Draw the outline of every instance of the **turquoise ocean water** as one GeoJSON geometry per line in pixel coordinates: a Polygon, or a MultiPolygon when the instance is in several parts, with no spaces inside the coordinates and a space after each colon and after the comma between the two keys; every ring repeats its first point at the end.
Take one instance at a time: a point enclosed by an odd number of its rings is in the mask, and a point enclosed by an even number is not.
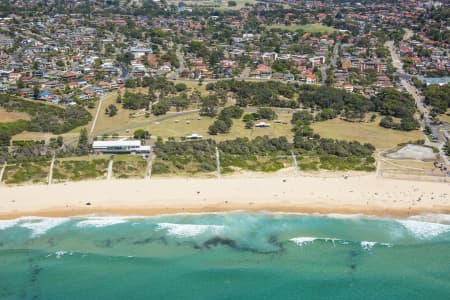
{"type": "Polygon", "coordinates": [[[145,217],[24,218],[0,221],[0,299],[177,299],[373,299],[450,299],[450,217],[441,215],[430,221],[430,216],[399,220],[339,215],[303,215],[252,213],[227,213],[223,214],[200,214],[145,217]]]}

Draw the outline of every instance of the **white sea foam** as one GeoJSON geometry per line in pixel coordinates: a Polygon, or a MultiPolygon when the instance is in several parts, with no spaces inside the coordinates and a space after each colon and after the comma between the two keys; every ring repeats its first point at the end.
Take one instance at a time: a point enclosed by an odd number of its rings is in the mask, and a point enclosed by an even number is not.
{"type": "Polygon", "coordinates": [[[413,216],[407,219],[425,222],[437,223],[446,224],[450,224],[450,214],[434,214],[428,213],[430,214],[424,214],[413,216]]]}
{"type": "Polygon", "coordinates": [[[55,254],[57,259],[59,259],[67,253],[66,251],[56,251],[55,254]]]}
{"type": "Polygon", "coordinates": [[[376,245],[377,245],[390,248],[391,247],[393,247],[393,245],[389,243],[381,243],[370,241],[362,241],[360,244],[362,248],[362,249],[366,250],[370,250],[376,245]]]}
{"type": "Polygon", "coordinates": [[[312,243],[319,238],[311,237],[296,237],[289,240],[300,246],[301,246],[312,243]]]}
{"type": "Polygon", "coordinates": [[[26,221],[30,221],[42,219],[44,218],[32,216],[24,216],[26,217],[22,217],[14,219],[4,220],[0,220],[0,230],[3,230],[8,228],[13,227],[17,225],[22,222],[26,221]]]}
{"type": "Polygon", "coordinates": [[[114,225],[124,223],[128,221],[128,218],[122,217],[92,217],[85,220],[78,222],[76,226],[81,228],[86,227],[105,227],[114,225]]]}
{"type": "Polygon", "coordinates": [[[157,223],[157,230],[167,230],[168,234],[179,237],[191,237],[199,235],[205,233],[219,234],[223,231],[225,227],[220,225],[208,225],[186,224],[162,223],[157,223]]]}
{"type": "Polygon", "coordinates": [[[356,219],[369,218],[370,216],[362,214],[342,214],[334,213],[331,213],[327,214],[317,214],[317,215],[335,219],[356,219]]]}
{"type": "Polygon", "coordinates": [[[371,250],[377,243],[375,242],[367,241],[363,241],[359,244],[361,244],[361,247],[365,250],[371,250]]]}
{"type": "Polygon", "coordinates": [[[296,237],[289,240],[300,246],[306,245],[312,243],[316,240],[331,241],[334,246],[336,241],[341,241],[341,239],[333,238],[327,238],[309,237],[296,237]]]}
{"type": "Polygon", "coordinates": [[[18,224],[19,219],[15,219],[11,220],[0,220],[0,230],[4,230],[8,228],[12,227],[18,224]]]}
{"type": "Polygon", "coordinates": [[[417,238],[422,239],[432,238],[444,233],[450,231],[450,225],[436,223],[426,222],[411,220],[396,220],[401,224],[417,238]]]}
{"type": "Polygon", "coordinates": [[[62,224],[71,219],[67,218],[45,218],[33,219],[27,218],[30,222],[23,222],[20,223],[20,227],[26,228],[31,230],[32,232],[32,237],[35,237],[43,234],[52,228],[53,228],[62,224]]]}

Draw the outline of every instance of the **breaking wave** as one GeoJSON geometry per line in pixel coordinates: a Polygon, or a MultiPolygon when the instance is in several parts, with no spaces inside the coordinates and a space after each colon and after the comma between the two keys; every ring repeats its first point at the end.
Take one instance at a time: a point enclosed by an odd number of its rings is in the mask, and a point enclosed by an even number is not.
{"type": "Polygon", "coordinates": [[[129,219],[128,218],[120,217],[92,217],[85,220],[78,222],[76,226],[81,228],[86,227],[97,227],[97,228],[110,226],[125,223],[129,221],[129,219]]]}
{"type": "Polygon", "coordinates": [[[62,224],[70,220],[69,218],[41,218],[37,219],[35,218],[31,218],[29,222],[20,222],[19,226],[23,228],[26,228],[31,230],[32,232],[31,236],[34,237],[44,234],[49,230],[62,224]]]}
{"type": "Polygon", "coordinates": [[[413,220],[396,220],[417,238],[420,239],[424,239],[433,238],[438,236],[449,231],[450,231],[450,225],[443,224],[437,223],[426,222],[413,220]]]}
{"type": "Polygon", "coordinates": [[[333,244],[334,245],[336,241],[342,241],[341,239],[333,238],[328,238],[310,237],[298,237],[288,240],[293,242],[299,246],[310,244],[317,240],[320,240],[328,242],[331,241],[333,244]]]}
{"type": "Polygon", "coordinates": [[[173,236],[180,237],[191,237],[199,235],[206,233],[216,234],[220,234],[224,230],[225,226],[217,225],[208,225],[186,224],[164,223],[157,223],[157,230],[166,230],[168,234],[173,236]]]}

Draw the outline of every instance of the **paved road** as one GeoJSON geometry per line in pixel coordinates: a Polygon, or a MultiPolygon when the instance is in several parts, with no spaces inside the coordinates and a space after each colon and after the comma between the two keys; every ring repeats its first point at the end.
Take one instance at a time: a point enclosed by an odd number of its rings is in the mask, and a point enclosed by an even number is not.
{"type": "Polygon", "coordinates": [[[405,31],[404,37],[403,35],[403,40],[409,40],[414,34],[412,30],[405,28],[402,29],[405,31]]]}
{"type": "Polygon", "coordinates": [[[340,45],[340,42],[337,42],[334,46],[333,53],[331,58],[330,65],[333,67],[337,67],[337,63],[338,53],[340,45]]]}
{"type": "Polygon", "coordinates": [[[130,76],[128,71],[124,64],[123,63],[119,63],[119,67],[121,70],[121,74],[120,79],[125,80],[127,80],[129,77],[130,76]]]}
{"type": "Polygon", "coordinates": [[[182,45],[178,43],[176,51],[176,56],[179,62],[178,74],[180,74],[185,68],[185,62],[183,53],[181,51],[182,45]]]}
{"type": "Polygon", "coordinates": [[[334,46],[333,50],[329,64],[323,64],[321,68],[320,69],[322,77],[322,83],[325,84],[327,79],[327,72],[330,67],[336,68],[337,66],[338,51],[339,49],[340,44],[338,41],[334,46]]]}
{"type": "MultiPolygon", "coordinates": [[[[418,112],[424,117],[420,121],[421,126],[422,130],[428,125],[431,129],[432,133],[438,138],[438,143],[431,143],[425,134],[425,141],[426,145],[434,146],[439,149],[439,154],[448,168],[450,167],[450,162],[448,158],[443,149],[446,142],[445,137],[444,137],[440,126],[434,125],[431,123],[431,119],[430,114],[428,107],[424,103],[424,97],[418,89],[411,83],[410,79],[410,75],[406,74],[403,69],[403,64],[399,55],[394,45],[394,41],[389,41],[384,44],[389,49],[391,56],[393,65],[396,69],[399,77],[401,86],[414,98],[418,112]]],[[[407,29],[406,28],[405,33],[404,40],[411,38],[413,34],[411,30],[407,29]]]]}
{"type": "Polygon", "coordinates": [[[242,80],[246,79],[244,78],[249,78],[250,76],[250,71],[251,71],[249,67],[247,65],[241,73],[239,77],[242,80]]]}
{"type": "Polygon", "coordinates": [[[322,84],[326,84],[325,83],[327,79],[327,69],[330,67],[326,64],[322,65],[320,69],[321,73],[322,80],[322,84]]]}

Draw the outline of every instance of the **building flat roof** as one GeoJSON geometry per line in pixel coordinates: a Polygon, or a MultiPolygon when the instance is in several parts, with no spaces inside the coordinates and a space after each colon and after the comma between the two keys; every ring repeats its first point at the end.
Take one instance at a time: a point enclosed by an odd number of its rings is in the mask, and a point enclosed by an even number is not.
{"type": "Polygon", "coordinates": [[[109,147],[128,146],[141,146],[141,141],[139,140],[120,140],[118,141],[94,141],[93,144],[93,148],[109,147]]]}

